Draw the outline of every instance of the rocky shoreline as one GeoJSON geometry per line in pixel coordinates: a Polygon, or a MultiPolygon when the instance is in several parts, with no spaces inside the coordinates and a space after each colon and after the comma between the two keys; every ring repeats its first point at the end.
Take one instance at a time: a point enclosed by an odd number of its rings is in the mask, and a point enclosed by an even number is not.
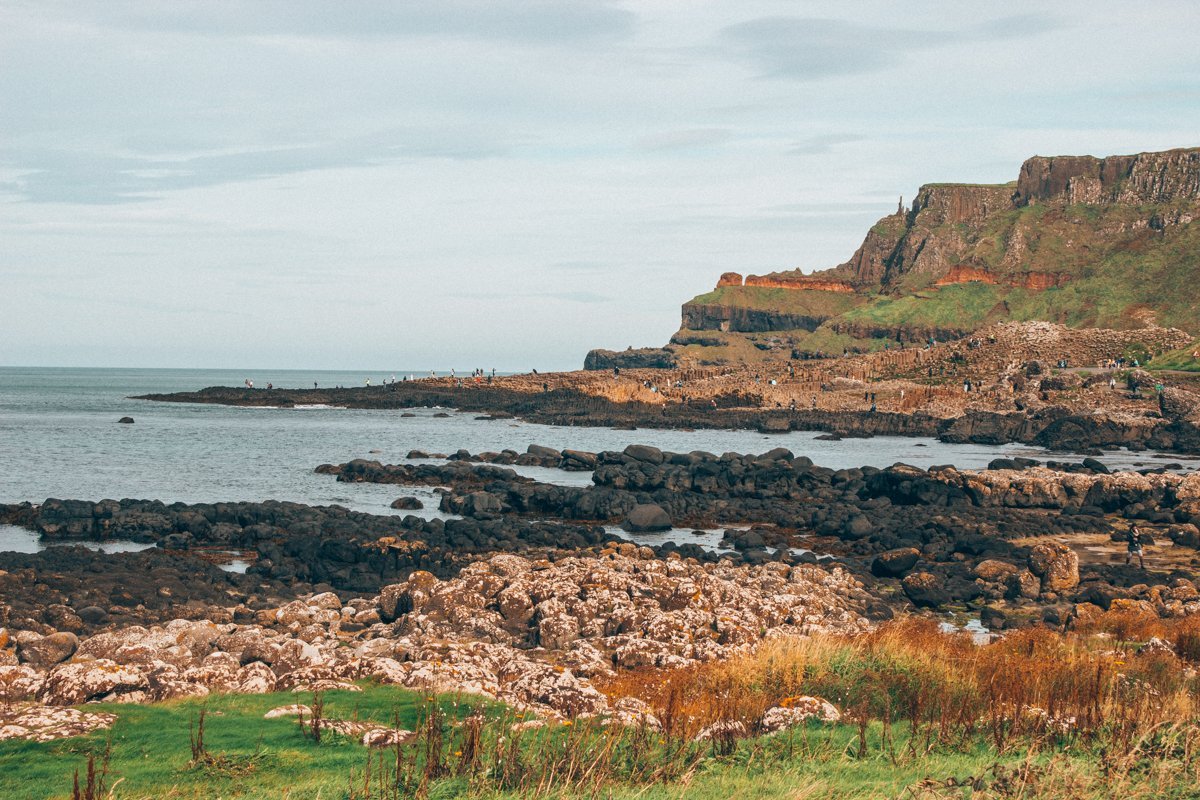
{"type": "MultiPolygon", "coordinates": [[[[158,545],[148,551],[108,554],[63,545],[35,554],[0,553],[0,694],[40,709],[100,700],[143,702],[222,691],[321,690],[368,678],[406,686],[484,694],[545,715],[620,714],[589,682],[627,668],[671,668],[730,656],[767,638],[819,631],[855,633],[897,613],[966,613],[993,630],[1033,625],[1080,626],[1113,609],[1162,619],[1200,615],[1200,587],[1192,580],[1200,560],[1200,476],[1156,469],[1111,473],[1099,462],[1061,463],[998,459],[985,471],[911,467],[827,469],[781,448],[757,455],[666,452],[640,444],[618,452],[561,451],[534,445],[525,453],[458,453],[426,463],[390,465],[362,460],[315,468],[337,481],[436,486],[446,519],[379,515],[283,502],[189,504],[131,500],[94,502],[63,500],[0,506],[0,522],[34,529],[47,544],[129,539],[158,545]],[[590,486],[548,485],[517,474],[504,463],[593,472],[590,486]],[[1151,544],[1145,566],[1121,563],[1123,536],[1135,521],[1151,544]],[[669,539],[651,547],[613,540],[616,524],[630,531],[670,530],[669,539]],[[213,550],[243,552],[251,563],[243,575],[210,564],[213,550]],[[726,529],[716,550],[689,541],[688,526],[726,529]]],[[[63,717],[65,730],[85,723],[63,717]]]]}
{"type": "MultiPolygon", "coordinates": [[[[913,348],[755,366],[677,365],[671,368],[642,368],[503,376],[493,379],[423,378],[355,388],[267,389],[211,387],[199,391],[144,395],[137,398],[158,401],[286,408],[317,405],[364,409],[452,408],[493,418],[518,417],[530,422],[561,426],[690,429],[743,429],[763,432],[820,431],[837,436],[920,436],[952,443],[1004,444],[1019,443],[1079,453],[1121,448],[1200,455],[1200,377],[1184,374],[1156,375],[1130,365],[1117,367],[1113,356],[1129,346],[1133,332],[1071,329],[1040,323],[998,325],[960,340],[923,349],[913,348]]],[[[1188,338],[1177,330],[1154,329],[1135,332],[1165,348],[1188,338]]]]}
{"type": "Polygon", "coordinates": [[[446,582],[421,569],[371,597],[346,600],[329,591],[253,612],[241,605],[232,616],[245,621],[172,619],[161,625],[112,626],[84,638],[65,630],[48,633],[0,628],[0,708],[18,708],[14,720],[0,719],[0,738],[54,738],[54,721],[60,735],[75,735],[107,721],[64,717],[58,707],[95,702],[150,702],[222,692],[251,693],[356,689],[354,681],[365,679],[431,691],[473,694],[501,700],[516,708],[554,717],[605,716],[636,723],[646,708],[627,701],[612,705],[590,680],[640,666],[675,667],[727,658],[767,638],[828,632],[851,633],[867,629],[861,612],[868,596],[844,570],[813,567],[704,565],[675,556],[660,560],[651,550],[624,543],[590,556],[575,556],[553,562],[503,554],[474,563],[446,582]]]}

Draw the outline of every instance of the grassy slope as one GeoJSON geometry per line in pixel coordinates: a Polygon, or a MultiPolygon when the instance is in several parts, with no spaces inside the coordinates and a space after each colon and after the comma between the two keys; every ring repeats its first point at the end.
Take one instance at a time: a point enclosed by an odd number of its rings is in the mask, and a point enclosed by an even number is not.
{"type": "Polygon", "coordinates": [[[1200,372],[1200,360],[1191,354],[1200,350],[1200,339],[1185,347],[1174,351],[1161,354],[1155,358],[1150,366],[1154,370],[1169,370],[1195,372],[1200,372]]]}

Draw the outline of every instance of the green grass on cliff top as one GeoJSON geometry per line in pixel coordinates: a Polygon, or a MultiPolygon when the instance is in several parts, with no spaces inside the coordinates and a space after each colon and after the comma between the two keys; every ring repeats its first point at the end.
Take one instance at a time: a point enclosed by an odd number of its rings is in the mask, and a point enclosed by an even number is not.
{"type": "Polygon", "coordinates": [[[827,291],[785,289],[781,288],[736,286],[722,286],[713,291],[696,297],[689,302],[696,305],[723,305],[817,317],[838,316],[868,300],[862,295],[827,291]]]}
{"type": "MultiPolygon", "coordinates": [[[[378,781],[370,793],[362,792],[362,776],[369,752],[352,740],[328,735],[320,745],[301,735],[293,718],[263,720],[263,713],[276,706],[311,700],[304,694],[276,693],[267,695],[223,695],[151,705],[94,705],[86,709],[115,713],[120,718],[110,731],[50,743],[0,742],[0,795],[7,800],[38,800],[70,797],[74,770],[83,777],[88,753],[101,754],[111,741],[108,783],[112,800],[163,798],[194,800],[217,798],[286,798],[290,800],[365,800],[417,796],[409,792],[379,794],[378,781]],[[215,761],[204,767],[191,765],[189,730],[202,707],[207,709],[205,742],[215,761]]],[[[1095,756],[1085,751],[1062,750],[1033,755],[1014,749],[1000,755],[983,743],[962,748],[928,748],[921,741],[910,751],[906,726],[890,727],[891,748],[884,748],[883,726],[873,722],[866,731],[868,753],[857,758],[858,729],[851,725],[813,725],[774,736],[740,742],[728,755],[701,749],[699,759],[681,779],[635,784],[609,780],[587,796],[634,800],[757,798],[761,800],[804,798],[889,798],[927,795],[905,792],[925,779],[986,777],[994,765],[1054,764],[1057,771],[1080,778],[1070,798],[1105,798],[1105,785],[1095,756]]],[[[325,696],[327,717],[368,719],[414,728],[426,701],[422,694],[393,687],[366,686],[364,692],[328,692],[325,696]]],[[[579,797],[579,787],[518,794],[490,789],[486,778],[471,785],[466,777],[449,774],[428,784],[422,797],[443,798],[579,797]]],[[[536,739],[541,759],[564,746],[571,729],[554,725],[536,739]]],[[[440,704],[449,717],[462,717],[467,708],[444,698],[440,704]]],[[[384,761],[394,765],[393,751],[386,751],[384,761]]],[[[652,738],[649,748],[665,746],[652,738]]]]}

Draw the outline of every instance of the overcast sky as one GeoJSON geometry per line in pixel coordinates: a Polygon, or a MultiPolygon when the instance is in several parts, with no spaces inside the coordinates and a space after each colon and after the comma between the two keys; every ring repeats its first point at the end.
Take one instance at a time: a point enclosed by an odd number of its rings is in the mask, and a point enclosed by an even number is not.
{"type": "Polygon", "coordinates": [[[1008,181],[1028,155],[1124,153],[1200,144],[1200,3],[1181,2],[798,2],[421,0],[414,2],[283,0],[193,0],[74,2],[0,0],[0,365],[354,368],[578,368],[588,348],[661,345],[678,326],[680,303],[712,287],[720,273],[824,268],[848,259],[869,226],[927,181],[1008,181]]]}

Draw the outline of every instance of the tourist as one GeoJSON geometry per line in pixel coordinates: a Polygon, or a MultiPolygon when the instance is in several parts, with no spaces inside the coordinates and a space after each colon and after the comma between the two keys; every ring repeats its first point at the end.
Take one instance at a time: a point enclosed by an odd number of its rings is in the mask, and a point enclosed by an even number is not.
{"type": "Polygon", "coordinates": [[[1135,523],[1130,528],[1127,534],[1127,552],[1126,565],[1130,564],[1134,555],[1138,558],[1140,568],[1145,569],[1142,540],[1142,533],[1135,523]]]}

